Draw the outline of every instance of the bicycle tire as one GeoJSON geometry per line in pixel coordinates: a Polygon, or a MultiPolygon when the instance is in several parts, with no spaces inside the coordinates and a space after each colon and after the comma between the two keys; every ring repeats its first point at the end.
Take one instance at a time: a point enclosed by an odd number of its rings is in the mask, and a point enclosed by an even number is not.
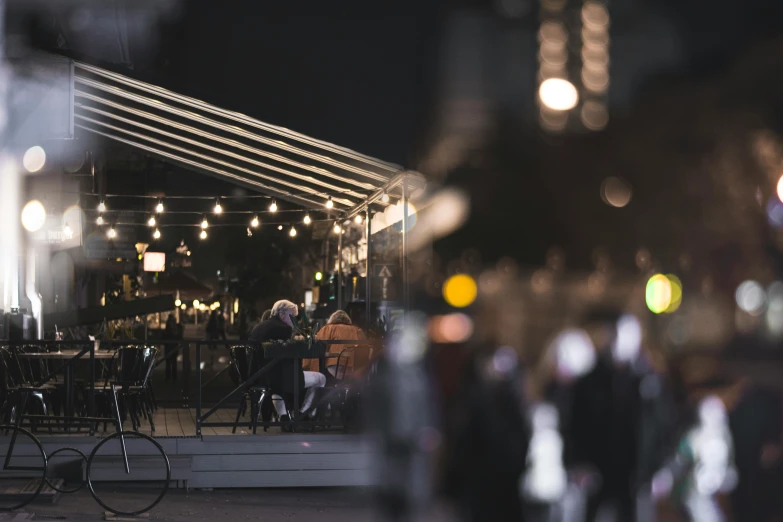
{"type": "Polygon", "coordinates": [[[4,512],[13,511],[24,507],[36,499],[42,490],[46,481],[46,476],[48,465],[47,457],[44,449],[38,438],[34,436],[31,432],[23,428],[11,425],[0,425],[0,433],[6,432],[10,430],[14,430],[26,436],[33,441],[40,453],[43,461],[42,473],[41,478],[35,491],[28,499],[12,507],[4,507],[0,506],[0,512],[4,512]]]}
{"type": "MultiPolygon", "coordinates": [[[[69,494],[77,492],[83,488],[87,484],[84,482],[78,487],[74,489],[60,489],[53,485],[49,480],[48,476],[45,473],[45,480],[47,485],[54,490],[60,493],[69,494]]],[[[57,449],[48,456],[48,460],[51,460],[52,457],[59,453],[63,451],[72,451],[80,455],[83,460],[87,462],[87,456],[81,451],[75,448],[69,447],[65,447],[57,449]]]]}
{"type": "Polygon", "coordinates": [[[171,468],[169,459],[165,451],[159,443],[151,437],[136,431],[121,431],[113,434],[101,440],[93,449],[87,461],[87,484],[92,496],[99,505],[116,515],[125,516],[136,516],[149,511],[155,507],[164,497],[168,491],[171,478],[171,468]],[[142,509],[130,512],[116,510],[105,503],[101,500],[96,492],[92,482],[92,465],[99,449],[109,441],[121,436],[141,438],[151,442],[160,453],[164,460],[166,465],[166,477],[163,489],[154,501],[149,505],[142,509]]]}

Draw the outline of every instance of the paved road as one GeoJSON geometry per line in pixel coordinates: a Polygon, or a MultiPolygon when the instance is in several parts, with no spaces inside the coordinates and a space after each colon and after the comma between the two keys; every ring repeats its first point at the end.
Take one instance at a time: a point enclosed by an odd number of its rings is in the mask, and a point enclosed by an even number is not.
{"type": "MultiPolygon", "coordinates": [[[[276,489],[193,491],[186,493],[182,490],[172,490],[161,503],[151,512],[151,521],[222,522],[239,522],[247,520],[261,520],[266,522],[291,521],[345,522],[360,521],[364,522],[376,520],[368,493],[353,489],[276,489]]],[[[27,507],[26,511],[37,514],[35,520],[53,520],[62,515],[69,522],[89,522],[103,520],[101,509],[86,490],[72,495],[61,496],[55,504],[37,503],[27,507]]]]}

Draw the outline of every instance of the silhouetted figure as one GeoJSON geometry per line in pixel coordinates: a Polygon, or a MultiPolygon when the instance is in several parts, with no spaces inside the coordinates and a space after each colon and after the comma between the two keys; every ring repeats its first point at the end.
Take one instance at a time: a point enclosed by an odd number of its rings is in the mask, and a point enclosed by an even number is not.
{"type": "Polygon", "coordinates": [[[168,341],[165,346],[164,352],[165,356],[165,380],[177,381],[177,358],[179,350],[179,345],[176,341],[180,341],[180,329],[175,317],[175,313],[170,313],[166,322],[164,333],[164,340],[168,341]]]}

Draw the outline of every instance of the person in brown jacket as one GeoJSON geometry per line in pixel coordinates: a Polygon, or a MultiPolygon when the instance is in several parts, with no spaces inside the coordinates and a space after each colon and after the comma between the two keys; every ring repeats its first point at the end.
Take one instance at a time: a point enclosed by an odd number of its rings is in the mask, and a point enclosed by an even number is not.
{"type": "MultiPolygon", "coordinates": [[[[327,369],[335,378],[342,379],[346,373],[350,375],[355,369],[359,369],[366,365],[371,355],[371,347],[367,345],[330,344],[327,353],[327,369]],[[339,360],[339,375],[337,375],[338,357],[342,352],[342,356],[339,360]]],[[[362,340],[366,339],[364,332],[358,327],[353,325],[351,319],[346,312],[339,310],[331,315],[328,322],[316,335],[317,340],[362,340]]],[[[318,371],[318,360],[303,361],[309,364],[310,371],[318,371]]]]}

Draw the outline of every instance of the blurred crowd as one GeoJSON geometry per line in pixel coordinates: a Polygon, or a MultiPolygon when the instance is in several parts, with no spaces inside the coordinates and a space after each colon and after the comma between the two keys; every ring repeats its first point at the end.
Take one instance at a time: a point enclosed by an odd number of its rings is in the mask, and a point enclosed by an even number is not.
{"type": "Polygon", "coordinates": [[[467,520],[515,520],[556,522],[633,521],[766,522],[783,519],[783,479],[781,402],[778,390],[717,370],[702,373],[701,379],[688,379],[678,366],[648,345],[640,318],[610,310],[594,310],[576,327],[559,332],[536,365],[520,359],[510,346],[473,353],[444,426],[443,487],[461,517],[467,520]]]}

